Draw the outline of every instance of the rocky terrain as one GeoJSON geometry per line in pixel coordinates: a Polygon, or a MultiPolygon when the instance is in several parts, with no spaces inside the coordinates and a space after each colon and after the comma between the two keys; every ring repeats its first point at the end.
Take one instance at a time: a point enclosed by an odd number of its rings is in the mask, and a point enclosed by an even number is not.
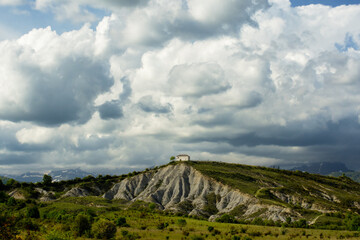
{"type": "Polygon", "coordinates": [[[94,185],[89,188],[75,187],[65,193],[64,197],[76,197],[97,195],[109,200],[122,199],[130,202],[141,201],[155,203],[159,209],[204,217],[213,220],[225,214],[230,214],[240,219],[250,220],[258,218],[284,222],[289,217],[294,220],[306,218],[310,215],[318,216],[319,214],[350,210],[357,211],[360,205],[356,200],[360,195],[360,185],[347,178],[334,178],[291,171],[276,170],[265,168],[226,164],[220,165],[212,163],[202,163],[191,162],[171,164],[160,168],[147,171],[131,177],[126,178],[115,184],[108,190],[104,190],[94,185]],[[225,168],[233,170],[234,174],[225,168]]]}
{"type": "Polygon", "coordinates": [[[259,216],[269,219],[284,221],[287,216],[296,215],[291,209],[283,207],[263,204],[255,197],[217,182],[205,176],[192,167],[185,164],[178,164],[168,166],[155,171],[148,172],[122,181],[114,185],[112,189],[104,194],[103,197],[109,199],[123,199],[131,201],[139,200],[156,203],[160,209],[176,211],[184,211],[191,215],[196,215],[207,216],[213,219],[223,213],[227,213],[233,210],[237,207],[241,207],[245,210],[243,216],[250,216],[260,211],[263,213],[259,216]],[[215,207],[211,213],[206,209],[210,207],[215,207]]]}

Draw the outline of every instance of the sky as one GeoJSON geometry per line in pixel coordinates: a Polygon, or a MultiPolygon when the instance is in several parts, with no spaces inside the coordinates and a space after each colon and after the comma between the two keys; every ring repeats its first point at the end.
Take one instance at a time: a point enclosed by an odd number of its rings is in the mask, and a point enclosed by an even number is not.
{"type": "Polygon", "coordinates": [[[46,171],[57,168],[80,168],[84,170],[132,168],[143,168],[167,163],[172,155],[187,153],[192,159],[209,160],[268,166],[277,165],[284,166],[323,161],[336,161],[345,163],[350,169],[360,169],[360,24],[360,1],[332,1],[244,0],[240,1],[194,0],[0,0],[0,174],[21,173],[27,171],[46,171]]]}

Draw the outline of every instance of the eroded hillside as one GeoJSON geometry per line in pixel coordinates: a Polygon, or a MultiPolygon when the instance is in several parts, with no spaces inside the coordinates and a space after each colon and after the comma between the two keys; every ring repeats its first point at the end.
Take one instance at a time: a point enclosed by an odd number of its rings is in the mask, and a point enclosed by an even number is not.
{"type": "Polygon", "coordinates": [[[207,217],[211,220],[216,218],[224,213],[228,213],[242,219],[253,219],[257,217],[267,219],[284,221],[288,217],[294,219],[307,218],[308,220],[321,214],[339,211],[343,212],[350,211],[355,212],[359,211],[360,185],[347,178],[336,178],[291,171],[280,170],[268,168],[215,162],[189,162],[173,164],[126,179],[114,185],[110,191],[106,192],[103,196],[108,199],[124,199],[130,201],[139,200],[156,203],[160,209],[184,212],[190,215],[196,215],[207,217]]]}

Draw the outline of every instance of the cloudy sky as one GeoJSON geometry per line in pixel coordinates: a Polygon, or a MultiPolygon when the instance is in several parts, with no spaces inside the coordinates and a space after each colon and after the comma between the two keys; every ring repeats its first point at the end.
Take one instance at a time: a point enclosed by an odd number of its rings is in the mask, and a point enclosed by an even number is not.
{"type": "Polygon", "coordinates": [[[306,0],[290,2],[286,0],[221,0],[171,0],[0,0],[0,173],[13,173],[79,167],[85,170],[132,167],[140,168],[167,163],[170,156],[187,152],[193,159],[225,161],[256,165],[288,165],[318,161],[341,161],[353,169],[360,169],[360,1],[306,0]]]}

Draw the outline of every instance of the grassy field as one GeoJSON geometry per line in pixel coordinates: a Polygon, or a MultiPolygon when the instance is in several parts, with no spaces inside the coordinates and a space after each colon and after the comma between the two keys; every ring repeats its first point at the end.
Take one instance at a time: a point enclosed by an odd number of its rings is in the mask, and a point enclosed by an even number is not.
{"type": "Polygon", "coordinates": [[[93,239],[95,234],[91,230],[81,235],[83,236],[76,236],[76,231],[74,226],[78,214],[86,216],[93,228],[103,218],[116,225],[117,219],[121,218],[126,220],[126,223],[116,227],[116,232],[113,239],[206,239],[239,239],[243,240],[256,239],[359,239],[360,235],[358,231],[342,231],[277,227],[248,225],[213,222],[180,216],[176,216],[167,212],[160,211],[154,208],[154,205],[142,202],[136,202],[130,205],[121,201],[111,201],[98,197],[85,197],[81,198],[67,198],[46,204],[40,204],[38,207],[40,213],[39,217],[28,217],[29,206],[19,209],[15,204],[12,208],[0,203],[0,209],[2,213],[7,212],[7,214],[22,220],[16,222],[19,239],[58,240],[83,239],[93,239]]]}

